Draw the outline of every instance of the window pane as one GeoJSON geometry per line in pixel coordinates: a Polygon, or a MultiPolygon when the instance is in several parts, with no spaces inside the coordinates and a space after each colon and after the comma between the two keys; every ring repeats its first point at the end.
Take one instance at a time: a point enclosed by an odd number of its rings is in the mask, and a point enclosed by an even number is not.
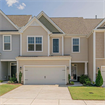
{"type": "Polygon", "coordinates": [[[79,45],[79,39],[73,39],[73,45],[79,45]]]}
{"type": "Polygon", "coordinates": [[[34,51],[34,44],[28,44],[28,51],[34,51]]]}
{"type": "Polygon", "coordinates": [[[42,51],[42,45],[36,44],[36,51],[42,51]]]}
{"type": "Polygon", "coordinates": [[[79,46],[73,46],[73,52],[79,52],[79,46]]]}
{"type": "Polygon", "coordinates": [[[42,37],[36,37],[36,44],[41,44],[42,42],[42,37]]]}
{"type": "Polygon", "coordinates": [[[28,43],[32,43],[33,45],[34,41],[34,37],[28,37],[28,43]]]}
{"type": "Polygon", "coordinates": [[[10,36],[4,36],[4,43],[10,43],[10,36]]]}
{"type": "Polygon", "coordinates": [[[10,43],[5,43],[4,46],[4,50],[10,50],[10,43]]]}
{"type": "Polygon", "coordinates": [[[53,39],[53,51],[54,53],[58,53],[59,51],[59,39],[53,39]]]}

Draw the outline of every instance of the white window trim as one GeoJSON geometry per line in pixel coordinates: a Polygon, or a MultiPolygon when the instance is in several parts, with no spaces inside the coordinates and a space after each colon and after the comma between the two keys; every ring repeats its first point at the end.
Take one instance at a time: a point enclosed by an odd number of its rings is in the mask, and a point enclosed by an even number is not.
{"type": "Polygon", "coordinates": [[[60,38],[52,38],[52,53],[55,54],[59,54],[60,52],[60,38]],[[59,52],[58,53],[54,53],[53,50],[53,39],[59,39],[59,52]]]}
{"type": "Polygon", "coordinates": [[[73,37],[70,39],[72,39],[71,43],[72,47],[71,46],[72,50],[72,53],[80,53],[80,37],[73,37]],[[79,52],[73,52],[73,39],[79,39],[79,52]]]}
{"type": "Polygon", "coordinates": [[[12,35],[3,35],[3,51],[12,51],[12,35]],[[4,47],[4,36],[10,36],[10,50],[5,50],[4,47]]]}
{"type": "MultiPolygon", "coordinates": [[[[43,36],[38,36],[35,35],[31,36],[27,36],[27,52],[43,52],[43,36]],[[28,51],[28,37],[42,37],[42,51],[35,51],[35,48],[34,51],[28,51]]],[[[34,45],[35,47],[35,42],[34,45]]]]}

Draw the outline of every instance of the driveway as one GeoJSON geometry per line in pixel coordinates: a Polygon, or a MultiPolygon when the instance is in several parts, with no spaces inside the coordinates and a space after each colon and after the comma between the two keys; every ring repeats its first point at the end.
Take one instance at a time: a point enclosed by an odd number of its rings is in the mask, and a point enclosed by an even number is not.
{"type": "Polygon", "coordinates": [[[76,104],[81,105],[105,105],[105,101],[78,101],[72,100],[69,92],[67,87],[60,87],[56,85],[44,85],[46,86],[40,85],[23,85],[11,91],[0,97],[0,105],[14,105],[16,104],[21,105],[25,104],[23,105],[78,105],[76,104]]]}

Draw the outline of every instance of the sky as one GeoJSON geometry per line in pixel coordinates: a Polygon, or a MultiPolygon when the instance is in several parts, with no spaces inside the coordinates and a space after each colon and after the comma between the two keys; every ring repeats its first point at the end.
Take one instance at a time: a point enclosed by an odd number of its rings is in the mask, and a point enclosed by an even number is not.
{"type": "Polygon", "coordinates": [[[96,14],[98,18],[105,18],[105,0],[0,0],[0,9],[7,15],[31,15],[36,16],[42,11],[43,11],[50,17],[78,17],[91,18],[95,18],[95,16],[96,14]]]}

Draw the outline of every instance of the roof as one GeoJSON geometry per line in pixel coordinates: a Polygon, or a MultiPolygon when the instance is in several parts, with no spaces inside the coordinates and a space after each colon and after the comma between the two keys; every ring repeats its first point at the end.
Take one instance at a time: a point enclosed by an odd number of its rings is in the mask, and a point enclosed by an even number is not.
{"type": "Polygon", "coordinates": [[[31,19],[32,15],[7,15],[7,16],[13,23],[19,27],[22,27],[26,25],[30,19],[31,19]]]}
{"type": "MultiPolygon", "coordinates": [[[[65,34],[73,34],[86,35],[91,33],[92,31],[103,19],[85,19],[82,17],[54,17],[50,18],[59,28],[65,32],[65,34]]],[[[25,26],[32,17],[32,15],[7,15],[8,18],[15,24],[19,27],[21,27],[25,26]]]]}
{"type": "Polygon", "coordinates": [[[51,18],[66,34],[75,34],[86,35],[90,33],[91,33],[91,31],[104,19],[85,19],[81,17],[80,18],[78,17],[67,17],[69,18],[62,17],[64,18],[60,17],[62,18],[51,18]]]}

